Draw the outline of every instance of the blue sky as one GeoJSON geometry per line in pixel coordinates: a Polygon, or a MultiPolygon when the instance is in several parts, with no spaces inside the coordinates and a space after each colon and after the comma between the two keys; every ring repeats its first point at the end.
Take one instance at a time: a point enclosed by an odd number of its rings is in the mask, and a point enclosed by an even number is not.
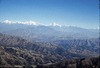
{"type": "Polygon", "coordinates": [[[27,21],[31,20],[37,22],[45,24],[49,24],[55,22],[62,25],[71,26],[76,26],[86,28],[98,28],[99,26],[99,1],[97,0],[0,0],[0,21],[8,20],[17,21],[27,21]]]}

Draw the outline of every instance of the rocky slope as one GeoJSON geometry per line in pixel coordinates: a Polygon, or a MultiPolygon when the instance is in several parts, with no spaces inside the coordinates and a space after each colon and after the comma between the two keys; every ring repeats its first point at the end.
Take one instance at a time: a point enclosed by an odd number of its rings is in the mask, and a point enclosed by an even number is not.
{"type": "Polygon", "coordinates": [[[37,68],[100,68],[100,55],[99,57],[91,58],[84,58],[80,59],[66,60],[61,62],[49,64],[39,65],[38,64],[37,68]]]}
{"type": "Polygon", "coordinates": [[[93,56],[99,55],[100,53],[100,48],[99,44],[100,44],[99,40],[100,40],[99,38],[95,39],[79,39],[65,40],[57,40],[52,42],[59,46],[63,47],[70,52],[75,53],[82,55],[93,56]]]}
{"type": "Polygon", "coordinates": [[[69,59],[63,60],[61,62],[57,62],[53,63],[55,62],[43,63],[48,59],[44,58],[45,57],[41,54],[36,54],[30,51],[18,49],[19,48],[10,47],[6,47],[0,46],[0,67],[2,68],[6,67],[10,67],[25,68],[100,68],[100,55],[99,57],[91,58],[87,58],[75,59],[71,60],[73,59],[67,60],[69,59]]]}
{"type": "MultiPolygon", "coordinates": [[[[0,64],[1,62],[0,66],[3,67],[7,67],[5,66],[12,67],[28,67],[26,66],[34,67],[45,66],[42,64],[46,64],[51,63],[49,64],[55,63],[53,64],[57,63],[57,64],[61,61],[69,59],[77,59],[85,57],[85,58],[90,57],[94,57],[94,55],[97,56],[99,55],[99,48],[98,41],[94,39],[94,42],[93,40],[88,42],[88,41],[87,39],[87,43],[83,43],[84,39],[82,42],[82,40],[78,40],[70,41],[72,40],[67,41],[67,45],[65,40],[65,42],[61,41],[63,42],[54,41],[54,43],[52,42],[32,42],[18,37],[6,35],[4,34],[0,34],[0,64]],[[85,48],[83,47],[88,46],[85,48]],[[92,55],[89,55],[90,54],[92,55]]],[[[50,67],[52,66],[51,64],[50,67]]],[[[69,60],[68,61],[69,63],[69,60]]]]}
{"type": "Polygon", "coordinates": [[[31,42],[21,38],[17,37],[13,37],[8,35],[2,34],[0,34],[0,46],[7,47],[15,48],[16,50],[16,48],[20,50],[32,51],[31,52],[33,53],[42,55],[44,58],[43,57],[44,61],[43,59],[44,62],[41,63],[57,62],[63,60],[67,58],[71,58],[75,57],[79,58],[84,56],[82,56],[77,54],[71,53],[63,48],[64,47],[57,46],[57,45],[52,43],[51,45],[51,43],[39,42],[31,42]]]}

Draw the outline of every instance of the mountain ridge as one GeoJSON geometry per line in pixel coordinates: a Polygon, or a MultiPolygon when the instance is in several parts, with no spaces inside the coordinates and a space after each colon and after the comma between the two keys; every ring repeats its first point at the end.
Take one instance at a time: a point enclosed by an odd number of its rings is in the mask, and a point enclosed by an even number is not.
{"type": "Polygon", "coordinates": [[[69,39],[85,39],[98,38],[99,36],[99,30],[97,29],[86,29],[75,27],[64,27],[50,26],[42,26],[44,25],[38,26],[27,25],[19,24],[8,24],[10,25],[6,24],[2,23],[2,25],[0,22],[0,32],[4,34],[8,34],[14,36],[18,36],[29,40],[29,38],[32,42],[32,40],[35,41],[43,41],[43,42],[47,41],[45,42],[50,41],[58,40],[62,40],[66,39],[64,40],[69,39]]]}

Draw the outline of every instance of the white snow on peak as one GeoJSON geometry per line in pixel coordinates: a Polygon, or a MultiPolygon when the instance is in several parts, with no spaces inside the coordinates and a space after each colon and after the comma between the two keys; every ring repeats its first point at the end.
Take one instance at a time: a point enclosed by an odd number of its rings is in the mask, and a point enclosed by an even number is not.
{"type": "Polygon", "coordinates": [[[30,20],[31,21],[23,21],[25,22],[19,21],[15,21],[5,20],[1,23],[12,24],[21,24],[30,25],[34,25],[39,26],[37,25],[48,26],[52,26],[57,27],[55,26],[61,27],[61,25],[57,23],[54,22],[54,23],[46,25],[44,24],[35,22],[30,20]]]}
{"type": "Polygon", "coordinates": [[[4,20],[6,21],[3,21],[3,23],[10,24],[12,24],[12,21],[8,20],[4,20]]]}
{"type": "Polygon", "coordinates": [[[23,22],[17,21],[17,23],[21,24],[32,25],[39,25],[39,23],[32,21],[27,21],[23,22]]]}
{"type": "Polygon", "coordinates": [[[54,22],[54,23],[51,24],[51,26],[57,26],[61,27],[61,25],[54,22]]]}
{"type": "Polygon", "coordinates": [[[20,24],[33,25],[39,25],[41,24],[33,21],[27,21],[23,22],[19,21],[14,21],[6,20],[4,21],[3,22],[3,23],[10,24],[20,24]]]}

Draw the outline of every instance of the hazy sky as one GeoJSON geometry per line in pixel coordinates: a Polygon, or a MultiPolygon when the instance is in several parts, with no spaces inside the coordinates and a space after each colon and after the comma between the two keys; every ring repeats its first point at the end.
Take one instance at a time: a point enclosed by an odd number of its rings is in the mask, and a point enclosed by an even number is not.
{"type": "Polygon", "coordinates": [[[27,21],[31,20],[37,22],[45,24],[49,24],[55,22],[59,24],[69,26],[69,25],[74,26],[82,27],[87,28],[98,28],[99,26],[99,0],[0,0],[0,21],[8,20],[17,21],[27,21]]]}

